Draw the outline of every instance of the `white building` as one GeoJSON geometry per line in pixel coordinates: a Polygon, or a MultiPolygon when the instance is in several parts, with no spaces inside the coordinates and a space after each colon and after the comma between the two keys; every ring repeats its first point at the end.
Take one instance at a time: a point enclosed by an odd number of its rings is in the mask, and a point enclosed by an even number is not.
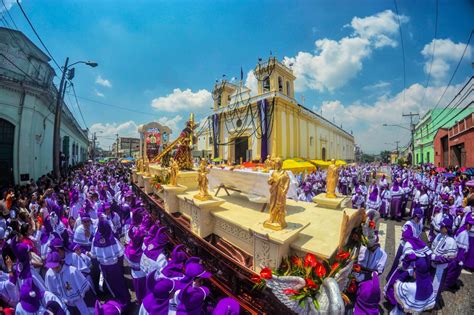
{"type": "MultiPolygon", "coordinates": [[[[52,81],[55,74],[54,70],[49,64],[50,59],[21,32],[14,30],[0,27],[0,187],[12,182],[21,184],[32,178],[36,179],[41,176],[52,171],[52,163],[54,114],[57,90],[52,81]]],[[[61,139],[61,151],[68,159],[69,165],[74,165],[87,159],[88,140],[87,131],[82,129],[67,106],[63,103],[63,107],[60,135],[61,139]]]]}

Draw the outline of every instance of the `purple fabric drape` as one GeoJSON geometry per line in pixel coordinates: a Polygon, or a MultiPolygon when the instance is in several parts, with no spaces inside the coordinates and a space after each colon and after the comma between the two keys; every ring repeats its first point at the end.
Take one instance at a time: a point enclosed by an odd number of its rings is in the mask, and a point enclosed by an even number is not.
{"type": "Polygon", "coordinates": [[[212,114],[212,128],[213,140],[214,158],[217,158],[219,155],[218,144],[220,131],[219,128],[219,116],[218,114],[214,114],[213,116],[212,114]]]}
{"type": "Polygon", "coordinates": [[[261,139],[261,157],[262,161],[266,159],[266,157],[268,154],[268,139],[269,137],[268,132],[269,126],[268,107],[268,103],[266,99],[262,99],[258,104],[258,110],[261,129],[262,136],[261,139]]]}

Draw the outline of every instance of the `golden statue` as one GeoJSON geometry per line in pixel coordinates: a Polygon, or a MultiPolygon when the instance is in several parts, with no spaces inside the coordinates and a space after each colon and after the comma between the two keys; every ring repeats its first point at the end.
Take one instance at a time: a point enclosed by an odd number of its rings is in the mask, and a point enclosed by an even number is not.
{"type": "Polygon", "coordinates": [[[199,200],[204,201],[212,199],[212,196],[209,194],[208,189],[208,184],[207,173],[208,175],[207,167],[207,163],[205,159],[201,159],[201,160],[198,172],[198,180],[199,192],[198,194],[194,196],[194,198],[199,200]]]}
{"type": "Polygon", "coordinates": [[[264,168],[268,170],[273,169],[274,169],[275,166],[275,162],[272,160],[270,155],[267,155],[267,157],[265,161],[264,162],[264,168]]]}
{"type": "Polygon", "coordinates": [[[142,159],[138,159],[136,165],[137,172],[139,173],[143,172],[143,163],[142,159]]]}
{"type": "Polygon", "coordinates": [[[327,190],[326,194],[326,198],[335,198],[337,197],[335,193],[339,175],[338,171],[338,167],[336,166],[335,161],[333,158],[331,161],[332,164],[329,165],[327,173],[326,182],[327,190]]]}
{"type": "Polygon", "coordinates": [[[290,183],[290,179],[286,171],[282,169],[282,160],[279,158],[275,158],[275,169],[269,178],[268,183],[270,186],[270,197],[269,208],[270,218],[263,223],[264,227],[269,228],[275,230],[280,230],[284,229],[287,225],[285,218],[286,214],[285,210],[286,204],[286,199],[287,193],[289,189],[290,183]]]}
{"type": "Polygon", "coordinates": [[[148,157],[145,157],[145,160],[143,172],[148,175],[150,174],[149,161],[148,157]]]}
{"type": "Polygon", "coordinates": [[[172,158],[170,158],[170,165],[169,169],[170,177],[170,186],[177,186],[177,178],[179,174],[179,166],[177,162],[172,158]]]}

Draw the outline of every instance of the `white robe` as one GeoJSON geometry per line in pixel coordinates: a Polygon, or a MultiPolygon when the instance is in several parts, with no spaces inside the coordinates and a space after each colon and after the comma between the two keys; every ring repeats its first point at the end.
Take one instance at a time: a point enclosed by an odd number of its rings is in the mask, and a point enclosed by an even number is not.
{"type": "Polygon", "coordinates": [[[40,301],[40,306],[37,312],[29,312],[23,309],[23,308],[19,302],[16,306],[15,313],[15,315],[41,315],[45,314],[46,310],[46,306],[48,302],[53,301],[57,302],[60,306],[65,312],[68,315],[69,313],[65,305],[57,296],[52,293],[48,291],[45,291],[43,297],[40,301]]]}

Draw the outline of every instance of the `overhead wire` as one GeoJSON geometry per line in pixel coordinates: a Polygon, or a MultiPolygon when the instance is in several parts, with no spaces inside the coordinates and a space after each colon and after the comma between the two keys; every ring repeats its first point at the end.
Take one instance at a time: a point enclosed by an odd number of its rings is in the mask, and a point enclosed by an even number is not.
{"type": "Polygon", "coordinates": [[[73,92],[77,107],[83,122],[86,129],[88,129],[88,126],[85,120],[81,109],[80,104],[78,100],[77,95],[76,93],[74,84],[71,81],[70,84],[72,88],[73,92]]]}
{"type": "MultiPolygon", "coordinates": [[[[10,11],[7,7],[4,1],[5,0],[1,0],[2,3],[5,10],[3,11],[6,12],[14,26],[16,27],[14,28],[18,30],[18,28],[15,22],[10,13],[10,11]]],[[[4,12],[3,16],[5,14],[4,12]]]]}
{"type": "Polygon", "coordinates": [[[22,6],[19,0],[15,0],[18,5],[23,15],[27,21],[37,38],[53,62],[62,73],[62,69],[57,62],[45,44],[39,35],[28,16],[22,6]]]}
{"type": "Polygon", "coordinates": [[[430,64],[429,70],[426,83],[425,84],[425,88],[421,102],[421,106],[419,107],[423,108],[424,103],[427,92],[428,87],[431,79],[431,75],[434,58],[435,54],[436,42],[438,27],[438,11],[439,7],[438,4],[438,0],[436,0],[435,21],[435,30],[433,40],[432,42],[433,44],[432,54],[430,64]]]}

